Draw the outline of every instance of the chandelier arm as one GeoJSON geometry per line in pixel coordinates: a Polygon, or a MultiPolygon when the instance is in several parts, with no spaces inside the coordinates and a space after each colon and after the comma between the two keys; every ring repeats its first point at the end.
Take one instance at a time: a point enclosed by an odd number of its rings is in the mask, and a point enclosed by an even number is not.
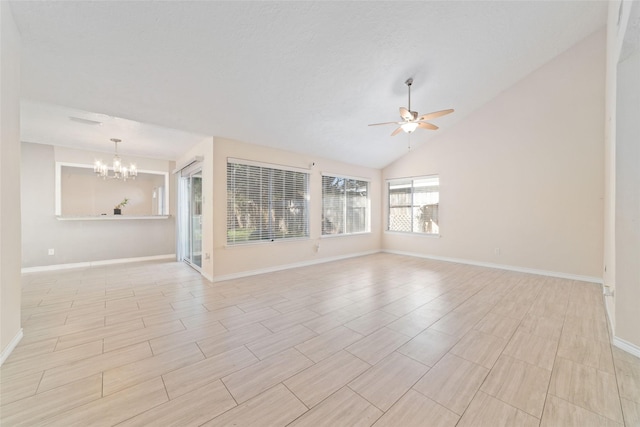
{"type": "Polygon", "coordinates": [[[124,165],[118,153],[118,143],[122,141],[120,139],[112,138],[111,140],[115,145],[115,153],[112,161],[111,170],[113,171],[113,175],[109,175],[109,165],[97,159],[94,164],[94,171],[98,177],[105,179],[121,179],[125,181],[129,178],[134,179],[138,175],[137,167],[132,162],[127,166],[124,165]]]}

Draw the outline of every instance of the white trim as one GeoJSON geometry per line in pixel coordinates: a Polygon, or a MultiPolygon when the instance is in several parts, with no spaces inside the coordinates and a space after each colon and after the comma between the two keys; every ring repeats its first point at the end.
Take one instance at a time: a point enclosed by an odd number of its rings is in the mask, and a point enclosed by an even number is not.
{"type": "Polygon", "coordinates": [[[359,177],[346,175],[337,173],[325,172],[321,172],[321,177],[327,176],[335,178],[349,179],[350,180],[362,181],[370,183],[372,182],[372,178],[359,177]]]}
{"type": "Polygon", "coordinates": [[[21,272],[24,274],[29,273],[60,270],[78,268],[88,268],[98,266],[115,264],[139,262],[160,260],[173,259],[177,258],[175,254],[166,254],[164,255],[148,256],[144,257],[128,258],[82,262],[78,263],[60,264],[22,268],[21,272]]]}
{"type": "Polygon", "coordinates": [[[171,215],[94,215],[90,216],[56,216],[56,219],[60,221],[74,221],[97,220],[130,220],[153,219],[151,220],[160,219],[169,219],[171,215]]]}
{"type": "Polygon", "coordinates": [[[330,257],[296,263],[288,264],[265,268],[218,276],[214,276],[213,280],[208,279],[213,282],[217,282],[247,277],[267,273],[314,265],[347,259],[375,254],[381,252],[378,250],[355,253],[341,256],[330,257]]]}
{"type": "Polygon", "coordinates": [[[208,274],[203,271],[201,271],[201,275],[206,279],[211,282],[215,281],[213,276],[208,274]]]}
{"type": "Polygon", "coordinates": [[[347,233],[325,234],[320,235],[320,239],[330,239],[337,238],[346,237],[363,236],[370,235],[373,233],[370,231],[367,231],[363,232],[347,233]]]}
{"type": "Polygon", "coordinates": [[[443,236],[439,233],[429,233],[421,232],[401,231],[387,230],[389,229],[383,231],[384,234],[399,235],[410,236],[424,238],[440,238],[443,236]]]}
{"type": "Polygon", "coordinates": [[[396,178],[387,178],[384,182],[393,184],[394,182],[399,183],[406,181],[412,181],[429,178],[438,177],[438,183],[439,181],[440,174],[439,173],[435,173],[435,174],[413,176],[396,178]]]}
{"type": "Polygon", "coordinates": [[[12,352],[23,337],[23,330],[21,327],[13,338],[9,343],[2,351],[0,354],[0,367],[2,365],[12,352]]]}
{"type": "Polygon", "coordinates": [[[613,345],[620,349],[629,353],[639,358],[640,358],[640,347],[618,337],[614,336],[613,339],[613,345]]]}
{"type": "MultiPolygon", "coordinates": [[[[77,163],[63,162],[55,162],[55,216],[61,216],[62,198],[61,180],[62,176],[61,170],[63,166],[68,167],[72,167],[88,169],[93,169],[93,165],[77,163]]],[[[169,215],[169,173],[167,172],[154,170],[138,169],[138,173],[142,173],[156,175],[160,175],[164,176],[164,184],[165,188],[164,195],[165,200],[164,203],[164,211],[161,215],[169,215]]]]}
{"type": "Polygon", "coordinates": [[[614,319],[610,312],[610,303],[613,304],[613,301],[610,301],[615,297],[612,295],[604,295],[604,288],[605,286],[603,282],[602,286],[603,296],[603,301],[605,308],[605,313],[607,320],[609,328],[609,332],[611,336],[615,338],[615,326],[614,319]]]}
{"type": "Polygon", "coordinates": [[[194,156],[194,157],[181,164],[181,166],[176,167],[171,173],[175,175],[176,174],[181,172],[181,171],[195,163],[199,162],[203,162],[205,156],[199,155],[198,156],[194,156]]]}
{"type": "Polygon", "coordinates": [[[228,157],[227,159],[227,163],[239,164],[243,165],[260,167],[272,169],[283,170],[303,173],[308,175],[311,173],[311,169],[306,168],[302,168],[293,166],[270,163],[255,161],[251,160],[228,157]]]}
{"type": "Polygon", "coordinates": [[[224,249],[233,248],[240,248],[245,247],[265,245],[284,242],[284,243],[305,242],[312,240],[309,236],[304,237],[279,238],[255,240],[239,241],[235,243],[226,243],[223,247],[224,249]]]}
{"type": "Polygon", "coordinates": [[[491,263],[464,259],[436,256],[428,255],[402,251],[388,250],[385,249],[381,252],[387,253],[417,257],[442,261],[458,263],[505,270],[540,275],[567,279],[587,282],[601,284],[603,283],[603,279],[598,277],[578,275],[568,273],[551,271],[535,269],[523,267],[491,263]]]}
{"type": "Polygon", "coordinates": [[[55,184],[54,195],[55,193],[54,211],[56,216],[61,216],[61,174],[62,162],[55,162],[55,184]]]}

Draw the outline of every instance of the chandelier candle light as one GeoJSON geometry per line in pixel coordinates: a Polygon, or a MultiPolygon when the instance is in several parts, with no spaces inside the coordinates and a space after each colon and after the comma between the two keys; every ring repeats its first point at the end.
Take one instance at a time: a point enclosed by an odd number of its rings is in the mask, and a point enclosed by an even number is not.
{"type": "Polygon", "coordinates": [[[121,179],[125,181],[129,178],[134,179],[137,175],[137,169],[135,164],[131,163],[127,166],[123,166],[122,161],[118,154],[118,143],[122,141],[119,139],[113,138],[109,140],[115,143],[115,153],[111,167],[100,160],[96,160],[94,164],[94,171],[98,177],[105,179],[121,179]],[[112,175],[108,174],[110,170],[114,171],[112,175]]]}

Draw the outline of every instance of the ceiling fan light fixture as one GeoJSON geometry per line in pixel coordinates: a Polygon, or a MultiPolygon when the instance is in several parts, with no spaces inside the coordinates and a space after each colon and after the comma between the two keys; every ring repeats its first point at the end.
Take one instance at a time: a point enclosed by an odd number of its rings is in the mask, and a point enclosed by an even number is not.
{"type": "Polygon", "coordinates": [[[418,123],[416,122],[406,122],[401,125],[402,130],[407,133],[411,133],[417,129],[418,125],[418,123]]]}
{"type": "Polygon", "coordinates": [[[391,133],[391,137],[397,135],[401,130],[409,134],[414,132],[418,128],[433,130],[437,130],[439,127],[426,121],[454,112],[454,110],[452,109],[437,111],[419,116],[418,112],[411,110],[411,86],[413,82],[412,77],[404,81],[408,88],[408,103],[407,108],[403,107],[399,107],[400,116],[402,121],[378,123],[368,125],[370,126],[387,125],[393,124],[399,126],[391,133]]]}

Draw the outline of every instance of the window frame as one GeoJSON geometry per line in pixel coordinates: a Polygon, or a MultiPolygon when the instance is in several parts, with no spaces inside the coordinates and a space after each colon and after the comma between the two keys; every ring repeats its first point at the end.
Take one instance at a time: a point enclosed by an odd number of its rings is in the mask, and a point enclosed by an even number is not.
{"type": "Polygon", "coordinates": [[[387,194],[386,201],[387,205],[386,226],[385,232],[392,233],[405,234],[423,237],[433,237],[438,238],[441,236],[440,205],[440,189],[441,183],[439,174],[431,174],[412,177],[396,178],[386,180],[386,190],[387,194]],[[420,205],[415,204],[414,196],[416,193],[414,190],[416,181],[425,180],[431,180],[435,178],[437,179],[438,197],[437,195],[438,203],[422,206],[431,206],[435,205],[438,207],[437,212],[437,220],[436,224],[438,229],[437,232],[417,231],[413,231],[415,227],[414,228],[415,215],[413,214],[413,210],[420,205]],[[412,209],[411,220],[411,230],[391,230],[391,212],[392,208],[391,199],[391,186],[395,184],[404,184],[402,183],[410,184],[411,188],[411,204],[408,206],[412,209]]]}
{"type": "MultiPolygon", "coordinates": [[[[226,200],[227,205],[226,212],[227,230],[226,246],[232,247],[279,242],[284,242],[306,240],[310,240],[310,221],[311,213],[309,212],[310,186],[310,170],[306,169],[289,166],[228,157],[227,159],[226,184],[227,195],[226,200]],[[295,224],[302,226],[304,235],[287,237],[278,236],[277,232],[266,237],[261,237],[256,239],[234,240],[229,239],[229,233],[231,197],[230,166],[232,164],[250,167],[256,167],[261,169],[256,174],[261,176],[265,172],[271,177],[269,183],[265,185],[261,181],[261,188],[256,191],[263,194],[266,190],[268,210],[273,212],[275,200],[272,183],[277,174],[282,174],[286,177],[288,173],[296,173],[303,174],[304,186],[304,194],[302,198],[302,207],[304,211],[304,217],[302,222],[295,224]]],[[[269,228],[273,228],[275,223],[271,215],[268,215],[269,228]]],[[[295,185],[287,190],[294,191],[295,185]]],[[[260,230],[260,235],[263,236],[264,230],[260,230]]]]}
{"type": "Polygon", "coordinates": [[[322,221],[320,233],[321,238],[330,238],[368,234],[371,234],[371,179],[359,177],[348,176],[343,174],[333,173],[322,173],[321,186],[321,195],[322,199],[321,210],[322,221]],[[325,215],[325,202],[324,183],[325,177],[341,180],[348,181],[362,182],[366,183],[365,222],[365,231],[347,231],[348,204],[347,194],[345,191],[343,204],[344,208],[343,213],[343,231],[338,233],[325,233],[324,219],[325,215]]]}

